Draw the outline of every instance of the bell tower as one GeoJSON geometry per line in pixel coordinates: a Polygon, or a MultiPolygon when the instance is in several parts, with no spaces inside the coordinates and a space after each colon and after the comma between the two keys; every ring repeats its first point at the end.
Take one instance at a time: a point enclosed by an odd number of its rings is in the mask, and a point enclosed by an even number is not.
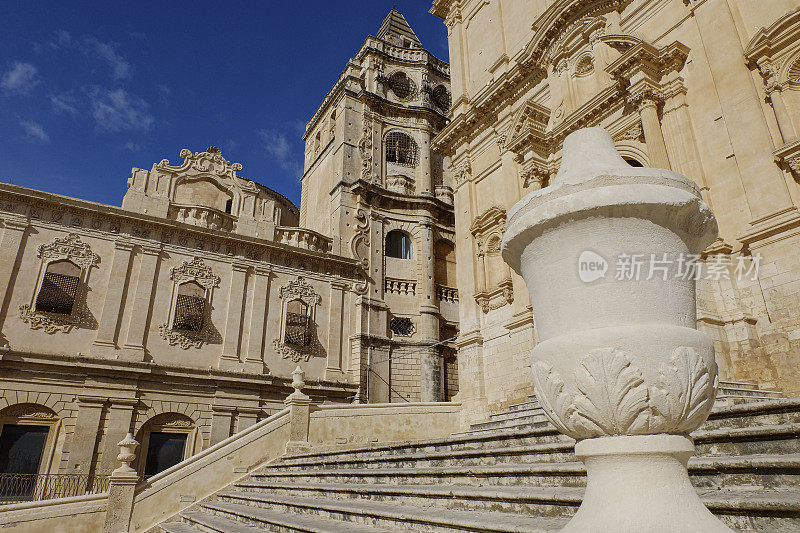
{"type": "Polygon", "coordinates": [[[451,399],[457,389],[457,369],[451,339],[457,334],[458,304],[455,275],[455,242],[452,183],[445,159],[431,149],[432,139],[445,126],[450,106],[449,65],[427,51],[400,11],[390,10],[375,36],[368,36],[306,126],[300,224],[333,238],[335,252],[355,256],[362,264],[365,283],[358,320],[365,321],[364,335],[352,341],[361,345],[364,391],[371,401],[433,401],[451,399]]]}

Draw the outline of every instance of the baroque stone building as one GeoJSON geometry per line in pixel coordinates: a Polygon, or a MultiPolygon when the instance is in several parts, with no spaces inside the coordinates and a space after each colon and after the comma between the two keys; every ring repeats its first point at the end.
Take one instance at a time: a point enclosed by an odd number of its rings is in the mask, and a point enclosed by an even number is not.
{"type": "Polygon", "coordinates": [[[454,343],[458,320],[458,294],[455,276],[455,235],[451,178],[440,155],[430,149],[433,137],[443,128],[450,105],[449,66],[426,51],[404,17],[394,8],[386,17],[375,37],[367,37],[307,125],[304,171],[302,182],[300,224],[333,238],[333,252],[358,259],[369,282],[361,299],[370,312],[363,314],[361,349],[365,353],[364,382],[369,381],[370,401],[434,400],[449,399],[457,390],[458,382],[454,343]]]}
{"type": "Polygon", "coordinates": [[[360,331],[356,317],[356,289],[363,284],[356,260],[331,253],[332,239],[297,225],[299,210],[284,196],[239,175],[241,164],[228,162],[216,147],[203,152],[181,151],[182,161],[177,166],[164,159],[149,170],[134,168],[120,208],[3,184],[0,188],[2,216],[2,342],[0,420],[3,442],[27,438],[33,464],[3,465],[3,472],[105,474],[115,465],[119,442],[129,430],[144,444],[137,467],[149,475],[222,440],[283,408],[293,369],[300,363],[309,375],[314,396],[329,401],[351,401],[358,390],[358,352],[352,361],[351,338],[360,331]]]}
{"type": "Polygon", "coordinates": [[[714,339],[722,379],[750,381],[792,395],[800,392],[800,258],[797,254],[800,198],[797,131],[800,124],[800,15],[796,0],[755,1],[700,0],[434,0],[431,12],[446,22],[450,51],[453,100],[450,122],[434,141],[434,148],[449,157],[455,182],[456,241],[461,330],[457,345],[462,399],[468,412],[491,411],[531,393],[529,351],[536,341],[530,301],[521,279],[504,265],[498,254],[508,209],[528,193],[546,186],[559,167],[564,136],[581,127],[602,126],[612,133],[618,149],[631,165],[673,169],[695,181],[720,222],[720,239],[706,250],[698,286],[698,326],[714,339]],[[758,277],[735,276],[737,266],[751,267],[760,260],[758,277]]]}
{"type": "Polygon", "coordinates": [[[308,124],[302,211],[276,192],[240,175],[242,164],[229,162],[216,147],[197,153],[184,148],[177,166],[164,159],[149,170],[133,168],[121,208],[0,184],[2,231],[0,338],[0,473],[79,475],[71,482],[98,489],[117,460],[118,444],[129,430],[142,445],[134,467],[148,477],[283,409],[293,369],[300,364],[305,372],[308,392],[317,402],[398,402],[437,401],[454,395],[458,385],[454,345],[458,316],[451,189],[441,158],[430,151],[432,137],[443,127],[449,102],[448,66],[427,53],[401,14],[391,10],[376,36],[367,41],[308,124]]]}

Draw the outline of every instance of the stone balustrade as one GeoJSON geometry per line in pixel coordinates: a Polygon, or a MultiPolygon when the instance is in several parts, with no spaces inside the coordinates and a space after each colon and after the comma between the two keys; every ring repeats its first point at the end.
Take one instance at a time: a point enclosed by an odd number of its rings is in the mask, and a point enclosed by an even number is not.
{"type": "Polygon", "coordinates": [[[458,303],[459,299],[458,293],[458,289],[456,288],[437,284],[436,289],[436,295],[438,300],[443,302],[458,303]]]}
{"type": "Polygon", "coordinates": [[[416,295],[417,283],[415,280],[407,280],[391,278],[386,277],[385,280],[385,290],[387,293],[408,295],[416,295]]]}
{"type": "Polygon", "coordinates": [[[174,204],[170,204],[168,218],[184,223],[215,230],[228,231],[234,231],[236,223],[236,218],[232,215],[211,207],[190,205],[174,204]]]}
{"type": "Polygon", "coordinates": [[[392,58],[408,61],[419,62],[426,62],[431,64],[438,70],[449,75],[449,65],[446,63],[436,58],[427,51],[421,48],[407,48],[394,46],[374,37],[369,37],[366,42],[366,46],[382,51],[392,58]]]}
{"type": "Polygon", "coordinates": [[[454,193],[452,188],[448,186],[435,186],[435,197],[439,200],[444,202],[449,205],[453,205],[454,199],[454,193]]]}
{"type": "Polygon", "coordinates": [[[276,242],[317,252],[328,253],[332,250],[332,239],[310,230],[296,227],[290,227],[278,226],[275,230],[275,238],[276,242]]]}

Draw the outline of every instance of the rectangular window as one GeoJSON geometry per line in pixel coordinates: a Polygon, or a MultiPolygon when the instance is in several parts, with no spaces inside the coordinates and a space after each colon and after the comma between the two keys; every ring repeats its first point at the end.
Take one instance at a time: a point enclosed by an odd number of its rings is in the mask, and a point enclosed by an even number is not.
{"type": "Polygon", "coordinates": [[[65,275],[51,272],[47,272],[44,276],[41,287],[36,300],[36,311],[69,315],[72,313],[77,291],[79,281],[78,277],[65,275]]]}
{"type": "Polygon", "coordinates": [[[173,329],[198,332],[202,330],[204,321],[204,315],[205,299],[201,297],[193,296],[182,294],[178,294],[176,299],[175,314],[173,324],[173,329]]]}
{"type": "Polygon", "coordinates": [[[144,473],[145,477],[150,477],[171,467],[179,463],[183,460],[187,438],[187,434],[182,434],[158,432],[151,432],[149,436],[144,473]]]}
{"type": "Polygon", "coordinates": [[[294,313],[289,312],[286,316],[285,338],[284,343],[302,346],[307,346],[311,343],[310,327],[309,329],[310,321],[308,316],[304,314],[294,313]]]}

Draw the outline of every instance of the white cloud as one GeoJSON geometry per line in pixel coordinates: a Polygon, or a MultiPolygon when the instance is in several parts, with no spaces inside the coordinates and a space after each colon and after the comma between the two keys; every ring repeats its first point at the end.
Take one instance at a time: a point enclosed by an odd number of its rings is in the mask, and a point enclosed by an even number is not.
{"type": "Polygon", "coordinates": [[[39,82],[38,75],[38,71],[35,66],[29,63],[19,62],[15,62],[9,70],[3,74],[0,80],[0,87],[5,95],[20,94],[28,94],[39,82]]]}
{"type": "Polygon", "coordinates": [[[141,149],[141,145],[137,143],[131,142],[133,141],[127,141],[123,147],[123,148],[132,152],[137,152],[141,149]]]}
{"type": "Polygon", "coordinates": [[[96,57],[107,64],[111,68],[112,77],[116,80],[125,79],[131,76],[132,68],[130,63],[116,51],[114,47],[110,44],[102,42],[93,37],[85,37],[83,44],[83,50],[87,55],[91,55],[96,57]]]}
{"type": "Polygon", "coordinates": [[[113,131],[137,130],[144,131],[148,130],[154,122],[154,118],[149,112],[149,105],[139,97],[130,94],[123,89],[110,90],[102,87],[93,87],[90,92],[90,104],[92,115],[96,122],[99,129],[113,131]]]}
{"type": "Polygon", "coordinates": [[[282,168],[290,173],[298,175],[302,173],[302,169],[298,160],[293,157],[291,146],[287,137],[285,134],[272,130],[262,130],[258,132],[264,148],[268,155],[282,168]]]}
{"type": "Polygon", "coordinates": [[[49,142],[49,137],[43,128],[39,123],[31,121],[20,121],[20,125],[25,130],[25,138],[30,141],[39,142],[49,142]]]}
{"type": "Polygon", "coordinates": [[[65,113],[74,115],[78,113],[78,103],[76,97],[70,92],[52,95],[49,98],[54,111],[57,113],[65,113]]]}
{"type": "Polygon", "coordinates": [[[59,46],[68,46],[72,40],[71,35],[68,31],[64,30],[59,30],[56,35],[56,44],[59,46]]]}

